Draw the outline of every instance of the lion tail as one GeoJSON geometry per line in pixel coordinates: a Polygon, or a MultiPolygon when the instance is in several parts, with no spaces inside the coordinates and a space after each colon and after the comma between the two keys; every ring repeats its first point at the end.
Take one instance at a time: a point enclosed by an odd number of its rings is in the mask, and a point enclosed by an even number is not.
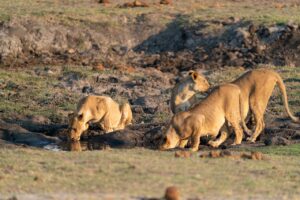
{"type": "Polygon", "coordinates": [[[284,104],[285,109],[287,113],[292,120],[292,121],[296,122],[300,122],[299,117],[294,116],[291,112],[289,108],[287,95],[286,90],[286,88],[282,79],[279,74],[275,73],[276,75],[277,81],[277,85],[278,85],[282,95],[282,99],[284,104]]]}

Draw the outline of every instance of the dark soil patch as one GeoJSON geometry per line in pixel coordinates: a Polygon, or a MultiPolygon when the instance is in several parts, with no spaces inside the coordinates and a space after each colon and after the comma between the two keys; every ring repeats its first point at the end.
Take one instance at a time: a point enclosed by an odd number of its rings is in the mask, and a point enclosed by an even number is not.
{"type": "MultiPolygon", "coordinates": [[[[172,22],[165,25],[159,23],[161,15],[151,13],[135,17],[131,16],[130,23],[120,23],[118,29],[111,28],[104,24],[85,24],[70,26],[65,26],[58,23],[39,21],[32,19],[26,21],[17,19],[0,24],[0,64],[8,66],[23,66],[35,64],[63,64],[70,63],[74,64],[99,66],[101,64],[106,67],[121,69],[130,66],[154,67],[161,70],[175,73],[186,70],[204,68],[208,69],[229,66],[241,66],[250,68],[262,63],[267,64],[300,66],[300,30],[298,25],[275,25],[271,26],[257,25],[249,21],[232,18],[222,20],[200,21],[189,24],[189,16],[178,15],[172,22]],[[122,29],[122,37],[119,37],[120,31],[122,29]],[[150,29],[146,27],[155,27],[150,29]]],[[[144,5],[136,1],[131,4],[144,5]]]]}

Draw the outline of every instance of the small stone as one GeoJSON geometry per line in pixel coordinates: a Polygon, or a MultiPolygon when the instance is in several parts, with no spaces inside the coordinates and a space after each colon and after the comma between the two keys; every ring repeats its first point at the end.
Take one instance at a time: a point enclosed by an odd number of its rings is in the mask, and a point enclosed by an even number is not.
{"type": "Polygon", "coordinates": [[[96,71],[101,71],[105,70],[105,69],[104,65],[100,64],[96,66],[93,66],[93,70],[96,71]]]}
{"type": "Polygon", "coordinates": [[[178,158],[187,158],[191,157],[191,152],[187,151],[176,151],[175,153],[175,157],[178,158]]]}
{"type": "Polygon", "coordinates": [[[219,158],[221,156],[221,152],[219,151],[211,151],[209,155],[210,155],[211,158],[219,158]]]}
{"type": "Polygon", "coordinates": [[[272,140],[270,139],[265,139],[264,142],[265,145],[268,146],[272,144],[272,140]]]}
{"type": "Polygon", "coordinates": [[[89,86],[84,86],[82,89],[82,93],[85,93],[90,94],[88,93],[93,93],[94,91],[93,87],[89,86]]]}
{"type": "Polygon", "coordinates": [[[165,199],[168,200],[179,200],[180,198],[180,194],[178,188],[174,186],[170,186],[172,187],[168,187],[166,190],[165,195],[165,199]]]}
{"type": "Polygon", "coordinates": [[[99,3],[107,4],[111,2],[108,0],[99,0],[99,3]]]}
{"type": "Polygon", "coordinates": [[[263,158],[263,154],[260,152],[251,152],[251,159],[254,160],[262,160],[263,158]]]}
{"type": "Polygon", "coordinates": [[[161,4],[167,5],[172,4],[172,0],[161,0],[160,3],[161,4]]]}
{"type": "Polygon", "coordinates": [[[222,157],[230,156],[233,154],[228,150],[222,150],[220,154],[222,157]]]}
{"type": "Polygon", "coordinates": [[[71,54],[75,53],[75,50],[71,48],[72,49],[68,49],[68,53],[71,54]]]}

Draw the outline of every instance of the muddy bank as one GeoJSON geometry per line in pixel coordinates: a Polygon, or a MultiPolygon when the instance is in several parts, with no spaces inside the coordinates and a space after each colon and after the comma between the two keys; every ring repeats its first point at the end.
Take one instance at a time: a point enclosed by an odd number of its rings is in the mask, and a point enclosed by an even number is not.
{"type": "Polygon", "coordinates": [[[102,65],[109,68],[121,68],[129,66],[155,67],[163,71],[175,72],[185,70],[199,68],[217,68],[225,66],[236,66],[253,67],[261,63],[296,66],[300,66],[300,30],[298,25],[257,25],[249,21],[245,21],[234,17],[222,20],[198,21],[191,24],[188,16],[177,15],[167,24],[160,23],[163,14],[148,13],[135,16],[112,16],[113,20],[119,22],[115,27],[100,21],[96,23],[75,21],[72,25],[51,20],[23,19],[16,19],[0,24],[0,64],[7,66],[23,66],[35,64],[65,64],[69,63],[83,65],[102,65]]]}
{"type": "Polygon", "coordinates": [[[30,146],[39,147],[43,147],[49,144],[58,143],[62,140],[56,137],[51,137],[44,134],[31,132],[27,130],[16,124],[6,123],[5,121],[1,120],[0,121],[0,140],[3,140],[18,144],[24,144],[30,146]]]}

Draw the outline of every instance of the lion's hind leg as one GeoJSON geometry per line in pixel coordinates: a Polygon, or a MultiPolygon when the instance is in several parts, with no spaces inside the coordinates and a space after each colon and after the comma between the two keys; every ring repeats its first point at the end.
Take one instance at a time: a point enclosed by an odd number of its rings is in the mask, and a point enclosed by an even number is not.
{"type": "Polygon", "coordinates": [[[256,139],[260,134],[265,127],[264,118],[264,113],[266,109],[269,98],[270,98],[272,90],[270,90],[271,92],[265,93],[264,96],[260,96],[263,100],[264,101],[260,101],[259,97],[258,97],[254,95],[250,100],[250,107],[253,112],[254,117],[256,126],[255,125],[255,130],[251,137],[248,137],[247,140],[253,143],[257,140],[256,139]]]}

